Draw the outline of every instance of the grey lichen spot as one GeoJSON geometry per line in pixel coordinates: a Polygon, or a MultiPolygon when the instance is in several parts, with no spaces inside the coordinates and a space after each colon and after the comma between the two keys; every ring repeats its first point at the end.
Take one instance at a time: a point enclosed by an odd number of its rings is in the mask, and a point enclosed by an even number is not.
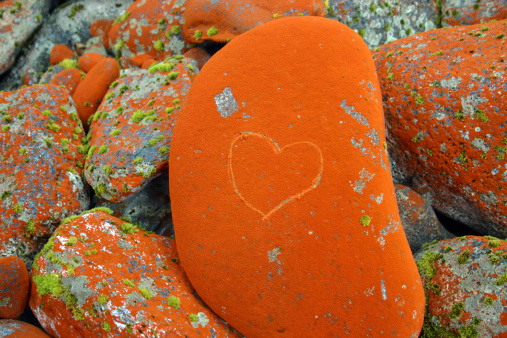
{"type": "MultiPolygon", "coordinates": [[[[7,337],[15,333],[15,331],[9,328],[5,327],[0,327],[0,337],[7,337]]],[[[21,325],[17,324],[15,325],[19,326],[21,325]]]]}
{"type": "Polygon", "coordinates": [[[126,299],[127,303],[133,306],[136,306],[137,304],[141,304],[142,306],[147,307],[146,299],[139,293],[139,292],[135,291],[130,294],[125,295],[124,298],[126,299]]]}
{"type": "Polygon", "coordinates": [[[461,82],[462,80],[462,78],[458,76],[457,78],[453,77],[452,77],[449,79],[445,79],[440,81],[440,85],[442,88],[456,90],[461,82]]]}
{"type": "Polygon", "coordinates": [[[384,280],[381,280],[381,287],[382,295],[382,299],[385,300],[387,299],[386,291],[385,282],[384,280]]]}
{"type": "Polygon", "coordinates": [[[355,119],[362,124],[366,126],[369,126],[369,123],[367,118],[363,116],[360,112],[355,111],[355,108],[346,104],[346,99],[343,99],[342,103],[340,105],[345,111],[346,113],[350,115],[355,119]]]}
{"type": "Polygon", "coordinates": [[[478,96],[470,95],[471,96],[463,97],[461,98],[461,102],[463,109],[463,113],[473,119],[475,119],[474,113],[476,109],[477,109],[479,104],[487,102],[488,100],[487,98],[478,96]]]}
{"type": "Polygon", "coordinates": [[[354,191],[361,194],[363,193],[363,189],[365,188],[367,183],[376,175],[372,173],[369,173],[364,167],[360,172],[360,180],[356,181],[354,181],[354,188],[353,186],[354,191]]]}
{"type": "Polygon", "coordinates": [[[226,117],[230,116],[239,110],[239,106],[237,102],[232,93],[231,87],[226,87],[221,94],[217,94],[214,98],[217,106],[217,109],[220,113],[222,117],[226,117]]]}
{"type": "Polygon", "coordinates": [[[0,299],[0,307],[6,307],[9,303],[11,299],[9,298],[11,297],[6,297],[8,298],[0,299]]]}
{"type": "Polygon", "coordinates": [[[277,264],[281,264],[280,260],[277,257],[281,252],[280,248],[276,248],[268,252],[268,258],[269,262],[277,262],[277,264]]]}
{"type": "Polygon", "coordinates": [[[124,250],[128,250],[132,249],[132,245],[127,241],[124,239],[119,239],[118,243],[118,247],[124,250]]]}
{"type": "Polygon", "coordinates": [[[196,320],[192,322],[191,323],[192,326],[197,329],[199,326],[200,325],[204,328],[209,323],[209,319],[207,317],[203,312],[199,312],[197,315],[197,320],[196,320]]]}
{"type": "Polygon", "coordinates": [[[371,139],[373,145],[376,146],[380,145],[379,138],[377,131],[373,128],[372,128],[369,133],[365,134],[371,139]]]}
{"type": "Polygon", "coordinates": [[[63,279],[62,282],[63,286],[65,287],[76,297],[78,306],[81,307],[84,305],[88,298],[89,298],[93,295],[93,291],[86,286],[89,282],[88,277],[81,275],[76,277],[72,276],[63,279]]]}
{"type": "Polygon", "coordinates": [[[489,149],[489,147],[485,144],[484,140],[477,138],[476,138],[472,141],[472,145],[476,148],[483,151],[483,152],[487,152],[489,149]]]}

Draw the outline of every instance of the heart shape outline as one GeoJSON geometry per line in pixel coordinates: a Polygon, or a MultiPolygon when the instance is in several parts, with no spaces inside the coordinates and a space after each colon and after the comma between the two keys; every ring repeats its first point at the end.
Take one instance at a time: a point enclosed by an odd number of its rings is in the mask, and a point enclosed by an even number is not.
{"type": "Polygon", "coordinates": [[[235,137],[231,143],[230,149],[228,157],[229,171],[233,185],[235,191],[241,199],[249,207],[263,216],[262,220],[269,220],[270,216],[284,205],[294,200],[299,199],[308,192],[315,189],[321,182],[323,171],[323,159],[322,152],[318,146],[311,142],[306,141],[302,141],[288,144],[281,148],[279,146],[274,140],[262,134],[248,131],[239,132],[239,136],[235,137]],[[236,184],[232,164],[232,154],[233,148],[237,141],[241,139],[244,139],[249,136],[259,137],[269,142],[273,149],[276,155],[280,154],[286,148],[299,144],[307,144],[313,147],[318,151],[320,158],[320,166],[319,171],[315,177],[312,180],[311,186],[296,194],[290,196],[266,213],[263,212],[257,208],[244,198],[244,197],[239,191],[236,184]]]}

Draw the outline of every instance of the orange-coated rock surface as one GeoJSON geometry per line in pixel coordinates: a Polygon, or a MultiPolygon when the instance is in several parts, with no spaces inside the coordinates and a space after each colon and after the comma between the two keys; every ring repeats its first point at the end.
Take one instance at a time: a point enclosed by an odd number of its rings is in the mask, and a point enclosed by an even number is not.
{"type": "Polygon", "coordinates": [[[507,42],[507,20],[472,26],[455,27],[423,33],[393,42],[376,49],[374,55],[382,89],[389,145],[389,155],[393,161],[393,175],[398,182],[420,181],[413,188],[431,202],[433,206],[448,216],[461,222],[482,233],[499,236],[507,236],[507,156],[507,130],[505,126],[507,107],[505,73],[507,69],[507,55],[505,49],[507,42]]]}
{"type": "Polygon", "coordinates": [[[106,58],[98,63],[90,70],[79,84],[73,96],[73,99],[80,118],[86,130],[88,130],[89,125],[87,121],[91,115],[95,113],[110,86],[120,75],[118,62],[114,59],[110,58],[106,58]]]}
{"type": "Polygon", "coordinates": [[[183,15],[184,19],[184,24],[183,29],[185,40],[194,43],[210,40],[218,42],[226,42],[235,37],[259,25],[273,20],[277,18],[293,16],[325,16],[325,10],[324,1],[314,0],[301,0],[283,1],[261,0],[240,0],[236,1],[220,0],[186,0],[186,9],[183,15]]]}
{"type": "Polygon", "coordinates": [[[507,336],[507,242],[493,237],[464,236],[457,238],[429,243],[415,256],[424,285],[427,301],[427,308],[422,337],[485,337],[498,338],[507,336]]]}
{"type": "Polygon", "coordinates": [[[32,284],[29,305],[43,327],[54,337],[211,337],[240,337],[237,333],[203,303],[196,295],[179,262],[174,240],[147,232],[104,212],[95,210],[80,216],[73,216],[56,229],[54,235],[45,246],[32,269],[32,284]]]}
{"type": "Polygon", "coordinates": [[[192,60],[179,58],[169,58],[165,63],[158,64],[147,70],[132,70],[124,77],[120,79],[108,93],[105,99],[91,120],[91,146],[86,162],[85,179],[94,189],[98,197],[114,202],[119,202],[138,191],[152,179],[167,170],[172,131],[191,84],[191,79],[197,70],[192,60]]]}
{"type": "Polygon", "coordinates": [[[49,338],[51,337],[38,328],[32,325],[22,321],[7,319],[3,319],[5,320],[0,320],[0,334],[5,338],[49,338]]]}
{"type": "Polygon", "coordinates": [[[174,130],[169,165],[170,193],[175,231],[180,258],[190,280],[202,299],[223,318],[247,337],[276,337],[381,336],[417,337],[423,322],[425,294],[400,221],[385,145],[384,125],[380,89],[370,52],[360,37],[348,27],[333,20],[316,17],[280,18],[260,26],[236,38],[212,57],[194,81],[174,130]]]}
{"type": "Polygon", "coordinates": [[[86,73],[87,73],[97,64],[106,59],[106,57],[102,55],[97,53],[90,52],[82,55],[78,60],[78,64],[80,69],[86,73]]]}
{"type": "Polygon", "coordinates": [[[441,2],[442,6],[442,24],[445,26],[456,26],[477,24],[494,20],[507,19],[507,0],[445,0],[441,2]]]}
{"type": "Polygon", "coordinates": [[[22,80],[22,84],[25,85],[30,86],[28,85],[33,85],[39,82],[39,75],[36,71],[36,70],[30,67],[25,71],[25,73],[22,80]]]}
{"type": "Polygon", "coordinates": [[[27,303],[30,283],[26,265],[21,259],[16,256],[9,256],[7,257],[0,258],[0,318],[11,319],[16,319],[21,316],[27,303]]]}
{"type": "Polygon", "coordinates": [[[196,47],[197,48],[192,48],[185,52],[184,56],[188,58],[190,58],[196,61],[197,61],[197,65],[200,70],[204,65],[210,58],[211,57],[206,50],[202,48],[196,47]]]}
{"type": "Polygon", "coordinates": [[[57,85],[63,85],[67,90],[70,96],[74,94],[78,86],[81,81],[81,71],[75,68],[69,68],[71,69],[66,69],[60,72],[55,76],[51,78],[50,83],[57,85]]]}
{"type": "Polygon", "coordinates": [[[117,55],[130,56],[147,53],[157,60],[162,60],[171,55],[178,55],[184,53],[187,48],[181,36],[182,26],[182,15],[186,7],[186,1],[178,0],[148,0],[134,3],[121,15],[117,18],[108,34],[109,44],[111,48],[115,51],[117,55]]]}
{"type": "Polygon", "coordinates": [[[413,253],[421,249],[424,243],[456,237],[456,236],[445,229],[439,221],[428,200],[427,200],[409,187],[399,184],[395,184],[396,196],[401,220],[410,246],[413,253]]]}
{"type": "Polygon", "coordinates": [[[0,257],[11,256],[18,256],[30,267],[34,256],[40,249],[63,218],[85,210],[89,205],[88,189],[82,180],[81,175],[88,142],[71,99],[66,90],[52,84],[27,87],[14,92],[0,92],[0,160],[0,212],[1,216],[0,247],[0,257]]]}
{"type": "Polygon", "coordinates": [[[114,22],[114,20],[102,19],[98,19],[93,22],[90,26],[90,34],[93,36],[99,36],[99,37],[103,36],[107,36],[107,35],[109,31],[112,27],[114,22]]]}
{"type": "Polygon", "coordinates": [[[77,56],[72,49],[71,50],[68,46],[61,44],[56,44],[52,49],[50,55],[50,63],[51,65],[55,65],[66,59],[77,59],[77,56]]]}

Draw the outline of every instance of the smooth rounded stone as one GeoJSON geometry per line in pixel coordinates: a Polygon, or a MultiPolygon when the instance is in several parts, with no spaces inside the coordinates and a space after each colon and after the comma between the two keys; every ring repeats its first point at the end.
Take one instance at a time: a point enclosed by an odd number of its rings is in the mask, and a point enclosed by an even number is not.
{"type": "Polygon", "coordinates": [[[9,338],[51,338],[45,332],[35,326],[25,322],[16,320],[8,319],[0,319],[0,337],[9,338]]]}
{"type": "Polygon", "coordinates": [[[445,229],[439,221],[429,202],[411,188],[400,184],[394,184],[401,221],[411,249],[413,254],[422,248],[423,243],[457,237],[445,229]]]}
{"type": "Polygon", "coordinates": [[[494,20],[501,20],[507,18],[507,0],[483,0],[479,1],[475,0],[441,0],[442,20],[442,24],[444,27],[449,26],[457,26],[477,24],[494,20]]]}
{"type": "Polygon", "coordinates": [[[88,121],[92,115],[96,112],[104,98],[111,84],[119,78],[120,74],[120,67],[117,61],[112,58],[104,58],[86,73],[86,75],[78,85],[73,96],[74,102],[80,119],[86,131],[89,129],[89,123],[88,121]]]}
{"type": "Polygon", "coordinates": [[[211,58],[193,83],[174,130],[169,163],[169,179],[173,218],[179,254],[187,275],[203,300],[230,324],[247,337],[321,337],[348,334],[352,336],[378,336],[383,332],[390,336],[417,337],[423,322],[424,296],[421,281],[400,221],[386,150],[380,88],[369,49],[355,32],[337,21],[316,17],[280,18],[257,27],[235,38],[211,58]]]}
{"type": "Polygon", "coordinates": [[[61,71],[53,77],[51,79],[49,83],[59,86],[64,86],[68,93],[71,97],[75,92],[78,86],[82,79],[82,73],[79,69],[73,68],[65,69],[61,71]]]}
{"type": "Polygon", "coordinates": [[[507,102],[504,98],[507,94],[505,53],[507,20],[472,26],[455,27],[423,33],[385,45],[375,50],[377,70],[382,90],[391,165],[395,182],[410,186],[427,199],[439,211],[481,233],[507,237],[507,171],[505,153],[507,149],[507,131],[505,127],[507,102]]]}
{"type": "Polygon", "coordinates": [[[51,0],[29,0],[21,1],[8,0],[0,2],[0,75],[6,72],[14,63],[16,57],[23,45],[37,28],[41,25],[43,17],[47,15],[51,5],[51,0]]]}
{"type": "Polygon", "coordinates": [[[49,59],[50,53],[54,45],[59,44],[84,44],[91,36],[89,31],[91,23],[98,19],[114,19],[129,6],[132,4],[133,0],[114,0],[114,6],[110,1],[98,0],[72,0],[55,10],[30,42],[24,46],[19,56],[9,72],[5,73],[0,79],[0,90],[14,90],[20,87],[20,80],[24,74],[26,69],[30,67],[34,69],[38,72],[45,72],[49,65],[49,59]]]}
{"type": "Polygon", "coordinates": [[[9,256],[0,258],[0,318],[9,319],[16,319],[20,317],[24,310],[27,303],[30,283],[26,265],[19,257],[13,256],[9,256]]]}
{"type": "Polygon", "coordinates": [[[66,45],[64,44],[56,44],[52,49],[50,55],[50,65],[53,66],[57,64],[58,64],[66,59],[77,59],[77,56],[75,52],[66,45]]]}
{"type": "Polygon", "coordinates": [[[140,225],[146,229],[159,235],[171,237],[174,233],[169,195],[169,188],[168,175],[166,171],[149,182],[138,192],[128,197],[123,201],[118,203],[113,203],[99,198],[96,202],[97,206],[102,207],[107,207],[113,211],[113,216],[120,218],[131,223],[140,225]]]}
{"type": "Polygon", "coordinates": [[[505,337],[507,333],[507,293],[505,292],[507,284],[507,242],[493,237],[464,236],[457,238],[429,243],[419,252],[415,256],[424,285],[427,301],[426,314],[422,337],[450,338],[473,337],[505,337]]]}
{"type": "Polygon", "coordinates": [[[183,15],[184,22],[183,33],[186,41],[193,43],[199,43],[209,40],[217,42],[227,42],[241,34],[257,26],[274,20],[281,17],[300,16],[325,16],[325,10],[324,2],[320,0],[301,0],[283,1],[261,0],[238,0],[234,1],[222,0],[186,0],[186,9],[183,15]]]}
{"type": "Polygon", "coordinates": [[[86,73],[87,73],[97,64],[107,58],[101,54],[90,52],[84,54],[80,57],[78,61],[79,67],[82,70],[86,73]]]}
{"type": "Polygon", "coordinates": [[[206,62],[210,59],[211,56],[205,49],[198,47],[190,49],[184,54],[185,57],[190,58],[196,61],[197,62],[197,66],[200,70],[202,68],[206,62]]]}
{"type": "Polygon", "coordinates": [[[169,56],[183,54],[188,48],[182,37],[182,26],[183,21],[182,16],[186,8],[186,0],[147,0],[143,1],[138,1],[134,3],[117,17],[108,33],[109,45],[118,56],[132,56],[147,53],[157,60],[163,60],[169,56]]]}
{"type": "Polygon", "coordinates": [[[32,68],[27,68],[23,77],[22,84],[22,85],[26,85],[28,86],[33,85],[38,83],[40,79],[40,75],[32,68]]]}
{"type": "Polygon", "coordinates": [[[93,188],[98,197],[116,203],[120,202],[142,189],[148,182],[167,170],[172,130],[190,87],[192,78],[198,71],[193,60],[180,57],[170,57],[166,62],[157,64],[146,70],[130,70],[111,87],[97,111],[90,120],[91,147],[86,162],[85,179],[93,188]]]}
{"type": "Polygon", "coordinates": [[[2,230],[0,234],[0,257],[19,256],[30,269],[34,255],[39,251],[62,219],[87,209],[89,205],[89,190],[81,177],[88,140],[85,135],[72,100],[65,89],[52,85],[40,85],[23,88],[17,91],[0,93],[0,213],[2,217],[2,230]]]}
{"type": "Polygon", "coordinates": [[[174,240],[147,232],[102,211],[95,209],[63,221],[41,252],[32,268],[31,294],[29,304],[36,317],[47,332],[54,337],[106,337],[110,336],[177,337],[240,337],[236,332],[206,306],[196,294],[179,263],[174,240]]]}
{"type": "Polygon", "coordinates": [[[326,17],[340,21],[356,31],[364,40],[369,47],[371,49],[389,42],[415,34],[437,28],[438,13],[433,0],[422,0],[418,1],[408,0],[400,0],[396,1],[386,0],[329,0],[328,3],[326,17]]]}

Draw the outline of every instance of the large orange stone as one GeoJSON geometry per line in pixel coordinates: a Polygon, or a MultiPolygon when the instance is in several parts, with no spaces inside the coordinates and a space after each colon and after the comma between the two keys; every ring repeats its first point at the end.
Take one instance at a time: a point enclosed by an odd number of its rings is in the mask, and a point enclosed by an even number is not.
{"type": "Polygon", "coordinates": [[[423,322],[424,310],[424,295],[419,275],[400,221],[385,145],[384,122],[379,84],[370,52],[360,36],[340,22],[317,17],[297,17],[279,19],[256,28],[236,38],[211,58],[193,83],[174,129],[169,164],[170,191],[177,244],[182,264],[197,292],[213,310],[247,337],[322,337],[348,335],[356,337],[377,336],[417,337],[423,322]]]}

